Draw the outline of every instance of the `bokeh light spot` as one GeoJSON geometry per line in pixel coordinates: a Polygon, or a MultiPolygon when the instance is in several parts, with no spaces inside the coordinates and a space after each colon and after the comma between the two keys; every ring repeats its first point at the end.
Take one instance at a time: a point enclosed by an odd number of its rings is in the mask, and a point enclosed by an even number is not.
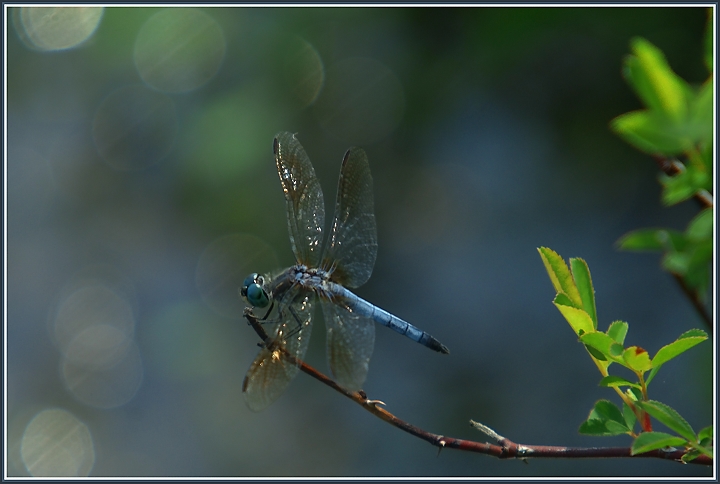
{"type": "Polygon", "coordinates": [[[324,89],[314,105],[314,113],[323,128],[343,141],[354,144],[366,144],[376,142],[390,134],[398,125],[403,116],[405,103],[402,85],[392,71],[378,61],[367,58],[350,58],[339,62],[328,69],[324,89]]]}
{"type": "Polygon", "coordinates": [[[108,327],[97,326],[86,330],[77,337],[78,343],[71,344],[67,356],[62,363],[62,373],[66,387],[78,401],[99,408],[111,408],[123,405],[134,397],[141,384],[143,376],[143,365],[137,344],[112,327],[107,331],[108,327]],[[104,355],[104,350],[110,354],[104,355]]]}
{"type": "Polygon", "coordinates": [[[92,284],[78,289],[61,302],[56,313],[54,332],[55,338],[60,350],[66,354],[71,343],[77,336],[88,328],[100,324],[113,327],[127,337],[132,337],[134,330],[134,318],[132,309],[128,302],[110,288],[99,284],[92,284]]]}
{"type": "Polygon", "coordinates": [[[193,8],[172,8],[163,10],[149,18],[143,26],[136,39],[134,51],[135,64],[140,75],[147,84],[159,90],[174,93],[190,91],[203,85],[217,73],[225,54],[226,44],[222,29],[214,19],[201,11],[193,8]]]}
{"type": "Polygon", "coordinates": [[[243,281],[250,273],[267,271],[276,269],[278,264],[276,255],[273,249],[263,241],[255,236],[244,234],[234,234],[215,239],[201,254],[196,271],[196,285],[205,303],[220,315],[233,318],[241,318],[246,304],[240,296],[239,291],[243,281]]]}
{"type": "Polygon", "coordinates": [[[52,330],[55,341],[63,356],[60,363],[62,376],[66,389],[80,402],[99,408],[112,408],[125,404],[133,398],[139,388],[143,378],[144,370],[138,347],[134,340],[135,319],[133,310],[134,288],[111,266],[100,265],[86,267],[70,279],[61,293],[54,316],[52,330]]]}
{"type": "Polygon", "coordinates": [[[325,76],[323,63],[317,51],[310,43],[299,37],[295,36],[287,45],[285,53],[284,71],[286,83],[295,97],[303,107],[311,105],[316,99],[322,88],[325,76]]]}
{"type": "Polygon", "coordinates": [[[88,39],[97,29],[103,15],[104,7],[23,7],[13,10],[13,23],[20,38],[29,48],[46,51],[69,49],[77,46],[88,39]]]}
{"type": "Polygon", "coordinates": [[[87,426],[70,413],[61,409],[48,409],[41,412],[32,419],[25,429],[21,444],[21,453],[22,459],[29,473],[36,477],[84,477],[89,474],[93,466],[95,458],[92,438],[87,426]]]}
{"type": "Polygon", "coordinates": [[[178,123],[174,103],[168,96],[148,89],[140,84],[121,88],[108,95],[97,110],[93,125],[93,135],[98,152],[109,165],[118,170],[127,171],[144,169],[164,158],[169,152],[174,144],[178,131],[178,123]]]}

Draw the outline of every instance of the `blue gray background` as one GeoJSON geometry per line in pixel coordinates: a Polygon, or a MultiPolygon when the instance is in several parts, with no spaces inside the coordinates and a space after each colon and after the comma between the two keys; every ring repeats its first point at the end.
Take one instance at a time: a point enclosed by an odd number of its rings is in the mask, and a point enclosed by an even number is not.
{"type": "MultiPolygon", "coordinates": [[[[675,72],[696,85],[707,79],[701,52],[708,11],[700,8],[201,8],[175,18],[165,8],[106,8],[93,34],[78,47],[56,50],[34,46],[21,15],[8,17],[7,74],[7,297],[8,472],[29,476],[21,445],[31,419],[44,409],[63,408],[86,426],[93,443],[91,476],[707,476],[710,469],[653,460],[532,460],[528,464],[433,447],[384,423],[303,373],[277,402],[259,415],[246,409],[241,390],[243,376],[257,353],[257,337],[241,318],[242,304],[227,299],[246,272],[281,269],[293,263],[280,188],[272,155],[273,134],[286,130],[296,132],[314,164],[330,212],[343,152],[353,144],[366,149],[373,174],[379,249],[374,274],[357,294],[433,334],[451,349],[450,356],[438,355],[380,326],[365,391],[399,417],[436,434],[485,441],[468,420],[478,420],[518,443],[578,446],[626,446],[631,439],[580,436],[577,430],[598,398],[619,402],[614,392],[598,387],[599,373],[552,302],[554,292],[536,249],[542,245],[588,262],[593,277],[601,329],[616,319],[630,323],[627,341],[653,353],[688,329],[705,327],[670,276],[660,270],[658,254],[618,253],[614,244],[626,231],[656,225],[682,230],[699,209],[691,201],[669,209],[661,206],[656,164],[609,132],[611,118],[642,106],[620,75],[632,36],[643,36],[663,50],[675,72]],[[95,327],[90,303],[101,317],[114,318],[78,343],[77,328],[95,327]],[[199,281],[223,282],[226,272],[232,275],[216,300],[199,281]],[[94,354],[90,368],[71,359],[78,346],[94,354]],[[103,367],[97,359],[116,350],[123,354],[103,367]],[[217,249],[218,267],[202,258],[217,249]]],[[[709,341],[665,366],[651,386],[651,396],[676,408],[697,431],[713,422],[713,347],[709,341]]],[[[326,372],[323,323],[318,312],[307,361],[326,372]]]]}

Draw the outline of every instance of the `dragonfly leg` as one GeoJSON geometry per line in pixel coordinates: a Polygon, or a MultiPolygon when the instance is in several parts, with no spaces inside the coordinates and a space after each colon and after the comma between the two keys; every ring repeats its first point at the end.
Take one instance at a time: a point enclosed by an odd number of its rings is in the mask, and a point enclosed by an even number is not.
{"type": "Polygon", "coordinates": [[[288,309],[294,320],[296,324],[296,327],[291,330],[286,337],[287,338],[288,338],[296,334],[303,329],[303,326],[301,321],[299,317],[295,312],[292,306],[288,306],[288,309]]]}

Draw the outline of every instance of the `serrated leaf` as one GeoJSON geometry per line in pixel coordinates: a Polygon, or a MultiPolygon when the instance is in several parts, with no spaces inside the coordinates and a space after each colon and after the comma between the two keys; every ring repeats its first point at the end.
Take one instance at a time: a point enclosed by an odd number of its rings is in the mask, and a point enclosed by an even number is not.
{"type": "Polygon", "coordinates": [[[687,108],[685,93],[686,89],[685,82],[672,71],[662,51],[645,39],[638,37],[631,40],[631,49],[635,55],[627,57],[624,71],[628,80],[635,89],[637,93],[649,108],[660,111],[676,119],[681,119],[686,113],[687,108]]]}
{"type": "Polygon", "coordinates": [[[679,337],[676,341],[665,346],[660,349],[652,360],[653,367],[661,365],[709,338],[707,334],[699,335],[686,336],[687,332],[679,337]]]}
{"type": "Polygon", "coordinates": [[[581,298],[582,303],[582,307],[590,316],[593,322],[593,329],[597,329],[597,315],[596,310],[594,290],[588,265],[582,258],[570,258],[572,275],[581,298]]]}
{"type": "Polygon", "coordinates": [[[592,332],[594,331],[592,319],[590,317],[584,310],[576,308],[555,303],[556,306],[568,322],[576,334],[581,335],[580,334],[592,332]]]}
{"type": "Polygon", "coordinates": [[[610,375],[605,377],[600,381],[599,386],[608,387],[616,387],[629,386],[633,387],[640,388],[640,384],[631,382],[621,377],[610,375]]]}
{"type": "Polygon", "coordinates": [[[621,345],[623,344],[628,330],[628,323],[621,321],[614,321],[609,327],[607,333],[614,341],[621,345]]]}
{"type": "MultiPolygon", "coordinates": [[[[572,307],[576,307],[574,304],[566,294],[562,293],[558,293],[554,299],[553,301],[556,305],[560,305],[572,307]]],[[[577,308],[580,309],[582,308],[577,308]]]]}
{"type": "Polygon", "coordinates": [[[623,353],[622,358],[628,368],[637,372],[644,372],[649,370],[653,367],[647,351],[640,347],[637,346],[633,346],[626,349],[623,353]]]}
{"type": "Polygon", "coordinates": [[[695,328],[687,331],[683,333],[677,338],[678,340],[687,338],[702,337],[706,338],[709,336],[708,335],[705,331],[700,329],[695,328]]]}
{"type": "Polygon", "coordinates": [[[648,400],[650,401],[638,402],[635,404],[672,430],[676,432],[689,441],[695,441],[697,438],[692,428],[680,414],[669,406],[658,401],[648,400]]]}
{"type": "Polygon", "coordinates": [[[585,345],[586,350],[590,353],[592,357],[599,361],[604,362],[608,361],[608,358],[603,354],[593,347],[588,345],[585,345]]]}
{"type": "Polygon", "coordinates": [[[593,332],[588,332],[580,336],[580,341],[584,344],[593,348],[605,356],[608,360],[616,360],[618,354],[622,354],[622,348],[618,349],[613,347],[619,345],[616,341],[606,334],[598,331],[591,331],[593,332]]]}
{"type": "Polygon", "coordinates": [[[682,126],[673,124],[672,121],[655,112],[649,111],[634,111],[617,116],[610,123],[611,129],[619,136],[639,150],[649,154],[663,154],[667,156],[678,155],[692,147],[692,141],[684,131],[682,126]]]}
{"type": "Polygon", "coordinates": [[[661,449],[668,447],[683,447],[688,443],[685,439],[661,432],[642,432],[635,440],[631,448],[631,455],[635,455],[654,450],[661,449]]]}
{"type": "Polygon", "coordinates": [[[608,400],[601,400],[597,401],[593,409],[590,413],[589,418],[598,418],[602,420],[612,420],[620,423],[624,423],[621,411],[616,405],[608,400]]]}
{"type": "Polygon", "coordinates": [[[623,402],[623,409],[622,411],[626,426],[632,431],[637,420],[636,416],[632,409],[626,404],[628,403],[623,402]]]}
{"type": "Polygon", "coordinates": [[[626,426],[624,417],[620,411],[612,402],[605,400],[601,400],[596,403],[587,420],[581,426],[579,430],[581,434],[608,436],[628,433],[631,430],[626,426]]]}
{"type": "Polygon", "coordinates": [[[620,250],[637,251],[654,251],[661,250],[666,251],[673,250],[675,251],[680,250],[686,245],[685,240],[685,235],[679,231],[657,228],[648,228],[635,230],[624,235],[616,242],[617,246],[620,250]]]}
{"type": "Polygon", "coordinates": [[[557,293],[564,293],[572,302],[573,307],[582,307],[582,301],[580,295],[567,265],[560,255],[548,248],[540,247],[538,249],[546,269],[553,285],[557,293]]]}
{"type": "Polygon", "coordinates": [[[582,423],[578,430],[579,433],[584,435],[601,436],[612,436],[622,434],[627,432],[620,432],[619,434],[615,431],[608,429],[605,422],[598,419],[589,419],[582,423]]]}

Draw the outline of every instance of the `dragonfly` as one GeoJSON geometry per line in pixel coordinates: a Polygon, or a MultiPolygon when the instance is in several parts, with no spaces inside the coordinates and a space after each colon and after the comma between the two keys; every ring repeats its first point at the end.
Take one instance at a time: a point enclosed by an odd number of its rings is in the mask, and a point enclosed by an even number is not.
{"type": "Polygon", "coordinates": [[[357,296],[349,290],[361,286],[370,278],[377,256],[377,230],[373,204],[373,183],[366,153],[356,146],[347,150],[342,160],[334,215],[327,240],[322,247],[325,224],[325,209],[322,189],[306,152],[293,133],[279,132],[272,142],[275,160],[285,199],[290,242],[297,263],[274,276],[252,273],[244,281],[239,293],[250,306],[247,314],[263,311],[264,315],[257,318],[269,335],[245,377],[243,389],[248,406],[255,411],[263,410],[280,396],[297,373],[308,346],[312,328],[313,310],[318,300],[325,320],[327,360],[336,382],[350,391],[359,390],[366,379],[375,338],[374,322],[386,326],[435,351],[448,354],[448,348],[428,333],[357,296]]]}

